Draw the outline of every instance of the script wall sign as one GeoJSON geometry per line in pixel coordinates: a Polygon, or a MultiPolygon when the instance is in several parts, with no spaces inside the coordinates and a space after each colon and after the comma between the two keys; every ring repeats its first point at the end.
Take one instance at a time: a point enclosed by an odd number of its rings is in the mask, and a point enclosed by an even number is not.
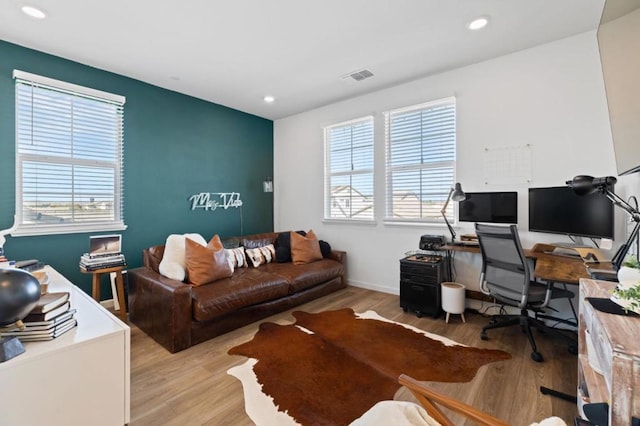
{"type": "Polygon", "coordinates": [[[192,195],[189,199],[191,203],[191,210],[201,209],[213,211],[219,208],[225,209],[242,207],[243,203],[240,197],[240,193],[235,192],[213,193],[202,192],[197,194],[192,195]]]}

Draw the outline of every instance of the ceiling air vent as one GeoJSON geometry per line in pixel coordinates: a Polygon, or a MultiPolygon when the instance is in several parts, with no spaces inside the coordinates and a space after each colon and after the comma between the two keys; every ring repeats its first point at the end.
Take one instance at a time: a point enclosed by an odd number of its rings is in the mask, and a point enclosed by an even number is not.
{"type": "Polygon", "coordinates": [[[352,79],[356,81],[361,81],[374,76],[374,74],[370,71],[366,69],[361,69],[363,70],[356,71],[345,75],[340,78],[344,80],[352,79]]]}

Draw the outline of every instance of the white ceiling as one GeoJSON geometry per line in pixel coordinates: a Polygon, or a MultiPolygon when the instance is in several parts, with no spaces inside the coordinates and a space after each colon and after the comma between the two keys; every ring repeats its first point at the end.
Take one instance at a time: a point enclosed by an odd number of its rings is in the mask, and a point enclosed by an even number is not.
{"type": "Polygon", "coordinates": [[[0,4],[0,39],[45,52],[270,119],[277,119],[414,79],[477,62],[595,29],[600,18],[604,0],[323,0],[319,1],[297,0],[102,0],[2,0],[0,4]],[[375,76],[361,82],[340,80],[341,76],[364,68],[371,70],[375,76]],[[19,9],[26,4],[37,6],[48,14],[44,21],[28,17],[19,9]],[[466,28],[467,22],[481,15],[489,17],[490,23],[485,29],[473,32],[466,28]],[[273,105],[262,102],[265,94],[277,97],[273,105]]]}

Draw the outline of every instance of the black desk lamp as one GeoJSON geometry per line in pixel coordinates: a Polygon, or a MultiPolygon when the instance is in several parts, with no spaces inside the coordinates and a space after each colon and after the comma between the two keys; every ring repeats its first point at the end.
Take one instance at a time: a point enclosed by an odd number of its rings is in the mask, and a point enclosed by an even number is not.
{"type": "Polygon", "coordinates": [[[466,199],[466,196],[461,187],[461,183],[455,183],[455,187],[451,187],[446,201],[442,208],[441,213],[448,228],[451,234],[451,243],[453,244],[455,241],[456,234],[454,230],[450,224],[446,216],[446,210],[450,201],[452,200],[456,202],[462,201],[466,199]]]}
{"type": "Polygon", "coordinates": [[[573,189],[576,194],[581,195],[587,195],[595,193],[600,193],[606,196],[614,205],[623,209],[630,214],[633,220],[636,224],[626,242],[620,246],[613,258],[612,263],[614,270],[619,270],[630,247],[637,236],[640,229],[640,212],[613,192],[610,188],[617,182],[616,178],[611,176],[605,177],[595,178],[591,176],[579,175],[565,183],[573,189]]]}

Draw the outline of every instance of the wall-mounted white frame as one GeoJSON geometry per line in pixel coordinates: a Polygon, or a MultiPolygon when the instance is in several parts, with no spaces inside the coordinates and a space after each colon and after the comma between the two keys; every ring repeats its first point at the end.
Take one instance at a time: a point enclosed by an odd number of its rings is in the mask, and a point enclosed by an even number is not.
{"type": "Polygon", "coordinates": [[[532,180],[532,153],[533,147],[530,143],[525,145],[497,147],[485,147],[483,157],[484,179],[484,185],[513,185],[529,184],[532,180]]]}

